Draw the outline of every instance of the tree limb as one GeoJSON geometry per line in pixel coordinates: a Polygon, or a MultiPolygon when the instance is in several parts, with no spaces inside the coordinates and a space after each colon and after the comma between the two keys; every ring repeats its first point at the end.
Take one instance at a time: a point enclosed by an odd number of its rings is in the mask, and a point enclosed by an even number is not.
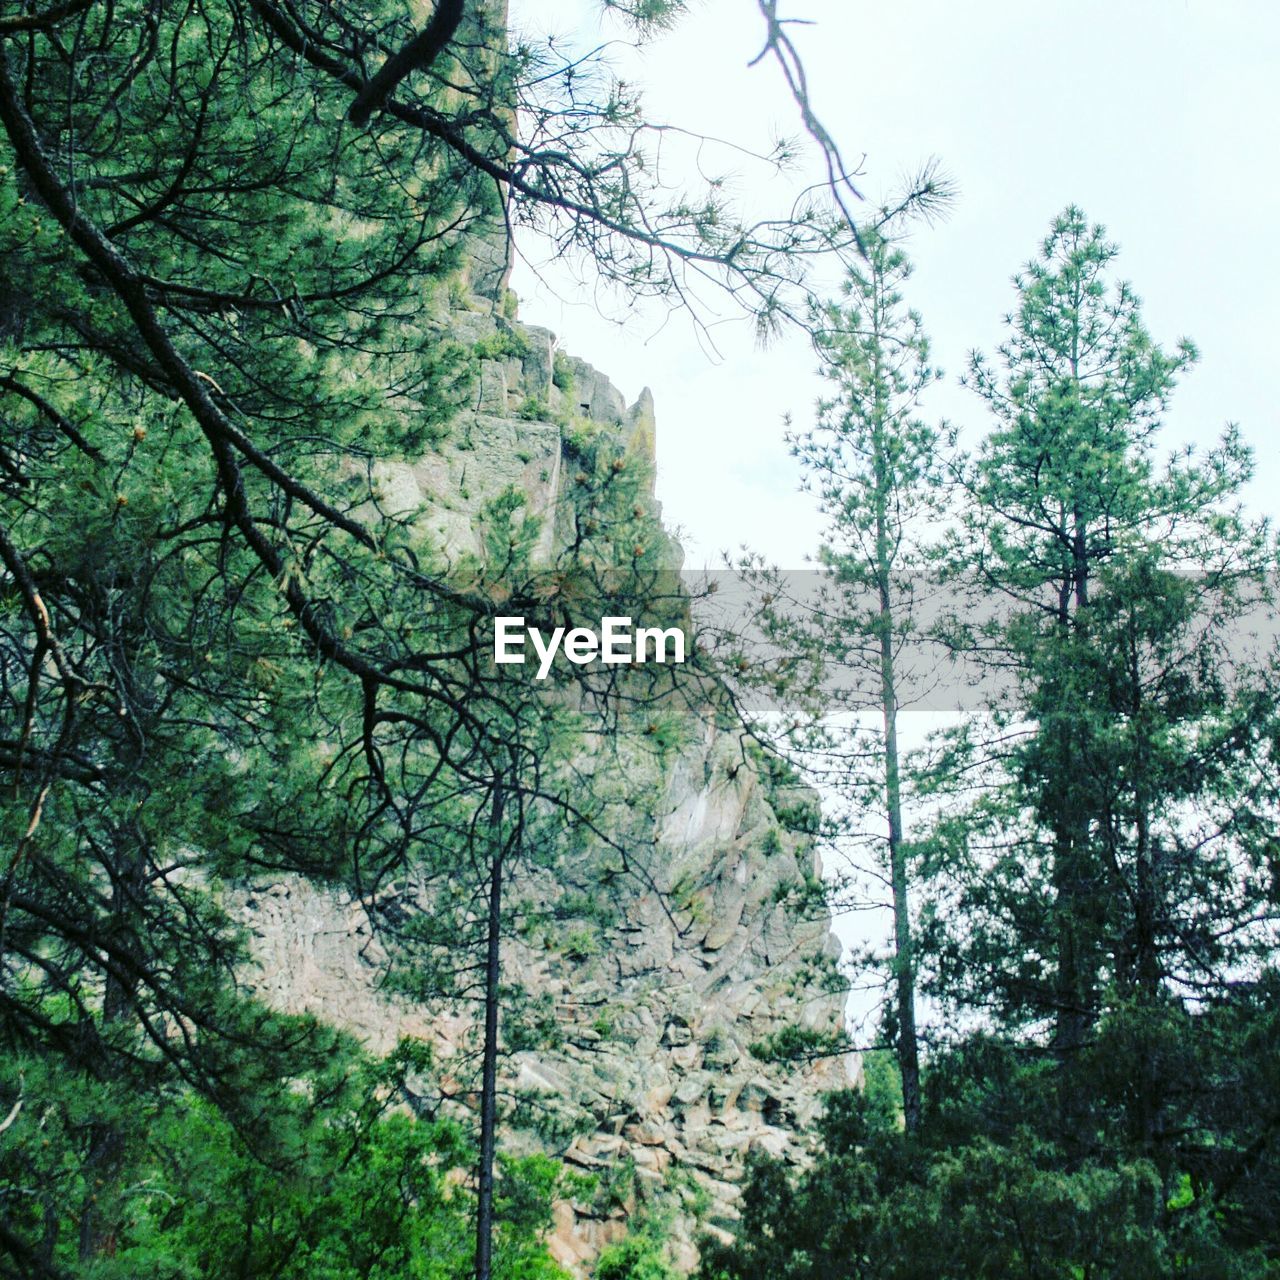
{"type": "Polygon", "coordinates": [[[455,34],[463,16],[464,0],[437,0],[436,7],[426,27],[384,63],[375,76],[364,85],[349,109],[348,117],[357,127],[367,124],[373,112],[380,109],[387,98],[400,82],[414,71],[428,69],[455,34]]]}

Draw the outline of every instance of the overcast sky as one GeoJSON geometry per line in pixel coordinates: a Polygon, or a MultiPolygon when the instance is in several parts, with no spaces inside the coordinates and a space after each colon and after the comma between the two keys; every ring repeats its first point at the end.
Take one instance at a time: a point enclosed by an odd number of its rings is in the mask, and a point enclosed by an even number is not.
{"type": "MultiPolygon", "coordinates": [[[[1156,340],[1195,339],[1203,358],[1175,395],[1166,442],[1212,442],[1227,421],[1238,422],[1257,452],[1259,477],[1249,497],[1260,511],[1280,507],[1275,345],[1280,337],[1280,183],[1274,171],[1280,120],[1280,6],[1269,0],[933,0],[783,0],[782,13],[814,21],[794,30],[819,114],[851,160],[864,155],[862,186],[874,200],[927,158],[936,156],[959,185],[959,198],[944,224],[915,231],[908,246],[917,266],[908,299],[921,312],[946,378],[927,406],[929,417],[950,417],[974,439],[984,427],[980,403],[954,384],[970,348],[994,349],[1011,299],[1010,275],[1033,253],[1054,214],[1075,201],[1122,246],[1117,272],[1135,284],[1156,340]]],[[[619,327],[586,300],[565,303],[571,284],[553,271],[546,286],[524,268],[514,278],[524,320],[555,329],[567,349],[601,367],[632,401],[645,384],[654,392],[658,414],[659,491],[668,521],[681,529],[690,565],[718,564],[720,552],[748,543],[784,567],[801,567],[815,543],[819,526],[782,439],[784,413],[804,427],[820,388],[811,351],[797,334],[761,351],[744,325],[717,329],[718,361],[702,350],[687,323],[642,310],[619,327]]],[[[690,17],[623,66],[642,83],[651,116],[759,147],[775,135],[797,133],[796,115],[773,66],[746,67],[760,45],[761,25],[754,0],[692,0],[690,17]]],[[[513,0],[514,18],[536,31],[576,26],[585,40],[619,32],[598,22],[598,0],[513,0]]],[[[758,207],[767,193],[748,172],[738,185],[745,204],[758,207]]]]}
{"type": "MultiPolygon", "coordinates": [[[[1246,497],[1256,512],[1280,513],[1280,358],[1280,181],[1274,168],[1280,145],[1280,5],[1273,0],[972,0],[782,0],[783,15],[813,19],[814,27],[794,28],[819,114],[851,160],[865,155],[861,183],[873,202],[929,157],[937,157],[961,188],[947,221],[915,232],[908,247],[917,266],[908,299],[922,314],[945,378],[926,404],[927,417],[952,419],[972,444],[985,428],[981,404],[955,384],[970,349],[994,350],[1013,299],[1010,276],[1031,256],[1059,210],[1076,202],[1122,246],[1116,272],[1136,286],[1152,336],[1167,345],[1186,335],[1198,344],[1202,359],[1174,395],[1164,443],[1211,445],[1227,422],[1237,422],[1256,452],[1258,476],[1246,497]]],[[[820,523],[782,439],[785,413],[804,428],[821,387],[811,350],[798,334],[761,352],[746,325],[717,329],[718,362],[703,352],[688,324],[642,310],[620,326],[602,317],[589,292],[576,306],[560,300],[573,292],[567,277],[551,270],[544,285],[524,268],[514,275],[524,320],[554,329],[567,349],[599,366],[632,401],[645,384],[655,393],[658,422],[658,486],[668,523],[679,526],[690,566],[720,566],[722,552],[750,544],[783,568],[801,568],[817,543],[820,523]]],[[[761,28],[755,0],[691,0],[689,19],[624,66],[644,87],[651,116],[759,147],[777,134],[796,135],[798,119],[773,66],[746,67],[760,47],[761,28]]],[[[599,0],[511,0],[516,19],[541,32],[577,25],[584,41],[620,33],[598,22],[599,0]]],[[[883,914],[838,916],[834,928],[847,946],[878,937],[888,928],[883,914]]],[[[937,725],[937,716],[916,712],[901,725],[909,746],[937,725]]],[[[737,189],[758,213],[770,191],[745,174],[737,189]]],[[[872,994],[854,990],[848,1010],[855,1023],[875,1008],[872,994]]]]}

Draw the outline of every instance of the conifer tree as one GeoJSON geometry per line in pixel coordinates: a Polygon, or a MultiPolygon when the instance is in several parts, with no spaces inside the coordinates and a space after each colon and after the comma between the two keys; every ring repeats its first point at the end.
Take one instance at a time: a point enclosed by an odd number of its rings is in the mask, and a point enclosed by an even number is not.
{"type": "MultiPolygon", "coordinates": [[[[4,851],[0,867],[0,1024],[5,1102],[17,1108],[3,1159],[0,1247],[13,1274],[73,1274],[180,1241],[137,1237],[132,1172],[180,1158],[170,1120],[189,1106],[211,1105],[247,1157],[287,1175],[300,1167],[304,1131],[281,1103],[296,1088],[327,1100],[340,1036],[312,1020],[276,1016],[244,993],[245,938],[222,904],[223,885],[291,873],[350,884],[379,920],[394,913],[397,874],[445,875],[490,848],[441,834],[489,809],[496,779],[511,786],[510,744],[522,751],[515,794],[571,823],[567,778],[524,767],[546,741],[528,726],[547,720],[563,742],[574,737],[574,716],[487,670],[493,600],[458,576],[436,540],[410,520],[382,517],[377,463],[418,459],[446,436],[474,387],[480,354],[453,334],[454,310],[487,286],[501,330],[503,295],[481,261],[505,222],[539,218],[612,278],[671,295],[683,269],[776,280],[832,244],[833,222],[816,214],[770,245],[727,222],[640,193],[635,106],[607,89],[586,115],[555,96],[582,68],[537,68],[486,30],[488,6],[470,6],[446,44],[394,85],[376,73],[416,36],[403,6],[182,5],[138,2],[28,6],[0,15],[0,414],[0,742],[4,851]],[[31,1126],[43,1124],[49,1152],[31,1151],[31,1126]],[[513,137],[515,100],[533,131],[513,137]],[[357,97],[367,124],[347,122],[357,97]]],[[[491,563],[491,580],[515,573],[509,545],[491,563]]],[[[607,461],[616,489],[632,476],[607,461]]]]}
{"type": "Polygon", "coordinates": [[[1274,653],[1245,644],[1249,631],[1274,634],[1273,533],[1239,507],[1251,455],[1232,427],[1214,449],[1158,455],[1159,423],[1176,379],[1194,357],[1188,343],[1168,355],[1147,334],[1133,290],[1110,279],[1116,248],[1074,207],[1056,218],[1038,256],[1016,280],[1017,302],[996,361],[973,358],[969,379],[993,414],[992,429],[962,473],[966,501],[947,566],[957,614],[942,631],[982,671],[988,698],[980,713],[951,733],[923,776],[915,956],[933,1019],[917,1132],[899,1131],[895,1097],[870,1070],[866,1091],[832,1098],[816,1167],[798,1175],[764,1159],[750,1173],[739,1240],[705,1243],[700,1275],[707,1280],[1006,1276],[1266,1277],[1275,1272],[1279,1151],[1275,848],[1280,824],[1274,653]]]}
{"type": "Polygon", "coordinates": [[[868,810],[884,828],[874,862],[889,886],[893,921],[891,1010],[886,1020],[899,1066],[906,1126],[913,1132],[920,1122],[920,1074],[908,834],[904,818],[904,763],[899,744],[899,712],[923,674],[908,649],[922,643],[916,615],[927,596],[928,544],[944,508],[945,437],[918,417],[920,397],[939,375],[929,361],[929,346],[919,315],[906,307],[902,291],[911,271],[905,252],[881,229],[864,230],[867,261],[847,274],[842,301],[825,306],[815,330],[825,376],[836,385],[833,398],[820,404],[817,426],[790,439],[828,523],[819,559],[830,576],[808,614],[792,618],[793,636],[821,654],[822,679],[819,732],[804,743],[822,781],[838,799],[836,843],[847,847],[851,834],[865,829],[868,810]],[[879,721],[873,728],[864,723],[867,710],[879,721]]]}
{"type": "Polygon", "coordinates": [[[950,917],[933,923],[950,941],[940,950],[937,987],[960,1005],[983,1010],[1014,1036],[1047,1037],[1057,1062],[1061,1140],[1091,1147],[1106,1111],[1094,1072],[1104,1067],[1126,1143],[1173,1177],[1182,1127],[1172,1065],[1206,1027],[1206,1010],[1240,983],[1259,981],[1272,958],[1262,921],[1270,891],[1259,877],[1276,817],[1269,759],[1273,720],[1265,655],[1246,656],[1234,642],[1267,608],[1274,547],[1268,527],[1243,515],[1237,497],[1251,470],[1250,454],[1233,428],[1203,457],[1186,449],[1159,463],[1156,437],[1172,387],[1196,355],[1186,341],[1168,355],[1147,334],[1133,290],[1107,278],[1117,250],[1076,208],[1057,218],[1037,257],[1015,280],[1019,300],[995,365],[975,355],[968,379],[995,419],[966,481],[970,503],[956,550],[974,589],[999,602],[994,615],[970,627],[998,686],[988,718],[999,750],[977,749],[970,729],[950,763],[971,772],[986,768],[992,787],[976,805],[961,805],[941,829],[935,864],[950,917]]]}

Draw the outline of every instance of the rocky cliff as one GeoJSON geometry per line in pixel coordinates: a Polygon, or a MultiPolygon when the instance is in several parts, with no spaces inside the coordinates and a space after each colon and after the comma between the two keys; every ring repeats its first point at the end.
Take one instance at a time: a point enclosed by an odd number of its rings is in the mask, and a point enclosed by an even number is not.
{"type": "MultiPolygon", "coordinates": [[[[537,1102],[540,1120],[508,1131],[508,1146],[549,1149],[572,1167],[599,1175],[596,1193],[560,1205],[552,1245],[557,1257],[579,1275],[638,1209],[665,1205],[684,1266],[692,1263],[695,1230],[732,1231],[745,1156],[755,1147],[795,1161],[805,1158],[805,1132],[826,1090],[848,1084],[858,1068],[854,1058],[779,1063],[758,1048],[786,1026],[833,1032],[842,1023],[843,994],[832,978],[838,947],[823,915],[804,917],[789,899],[821,873],[808,835],[815,799],[711,706],[682,708],[683,734],[664,765],[630,781],[651,798],[649,881],[615,886],[607,913],[582,907],[583,923],[563,923],[555,938],[517,933],[505,947],[504,964],[553,1014],[558,1030],[554,1048],[518,1052],[507,1058],[505,1087],[537,1102]]],[[[501,316],[502,272],[489,272],[494,297],[440,310],[441,333],[479,353],[479,374],[470,406],[424,459],[376,463],[377,507],[383,516],[423,520],[450,557],[481,553],[478,526],[487,502],[509,485],[518,485],[541,524],[540,554],[551,557],[572,462],[569,435],[586,427],[611,433],[633,457],[651,461],[655,442],[654,406],[647,390],[631,406],[597,370],[557,352],[553,334],[501,316]]],[[[386,955],[364,904],[295,879],[238,890],[233,904],[252,937],[256,987],[279,1008],[311,1011],[352,1029],[375,1051],[386,1051],[404,1034],[433,1043],[447,1083],[449,1058],[465,1053],[472,1027],[459,1013],[404,1002],[381,991],[386,955]]],[[[562,888],[545,872],[530,891],[550,901],[562,888]]]]}

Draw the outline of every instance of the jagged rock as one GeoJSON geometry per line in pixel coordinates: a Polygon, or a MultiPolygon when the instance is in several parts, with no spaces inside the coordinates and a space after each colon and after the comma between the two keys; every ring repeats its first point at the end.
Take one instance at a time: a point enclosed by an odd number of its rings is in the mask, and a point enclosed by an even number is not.
{"type": "Polygon", "coordinates": [[[670,1167],[672,1158],[671,1153],[663,1148],[640,1147],[630,1149],[630,1155],[638,1167],[652,1170],[660,1175],[664,1175],[670,1167]]]}
{"type": "Polygon", "coordinates": [[[526,350],[520,361],[520,379],[522,388],[528,396],[540,401],[549,401],[553,387],[553,355],[555,336],[547,329],[534,326],[522,326],[521,331],[525,341],[526,350]]]}
{"type": "Polygon", "coordinates": [[[629,452],[638,456],[650,463],[656,462],[656,415],[653,397],[649,387],[644,387],[635,403],[627,410],[625,423],[627,448],[629,452]]]}
{"type": "Polygon", "coordinates": [[[644,1096],[644,1109],[646,1113],[661,1112],[666,1108],[674,1093],[674,1086],[670,1083],[665,1083],[649,1090],[644,1096]]]}
{"type": "Polygon", "coordinates": [[[682,1046],[690,1044],[693,1038],[692,1028],[681,1018],[677,1017],[668,1023],[663,1034],[662,1043],[671,1046],[682,1046]]]}
{"type": "Polygon", "coordinates": [[[787,1131],[769,1126],[752,1131],[748,1149],[762,1151],[774,1158],[780,1159],[788,1157],[791,1153],[793,1145],[793,1135],[787,1131]]]}
{"type": "Polygon", "coordinates": [[[479,384],[475,406],[476,412],[505,417],[509,408],[507,370],[503,364],[495,361],[481,361],[479,384]]]}
{"type": "Polygon", "coordinates": [[[676,1048],[671,1051],[670,1058],[673,1065],[685,1070],[691,1069],[698,1064],[702,1056],[702,1052],[699,1046],[693,1043],[676,1048]]]}
{"type": "Polygon", "coordinates": [[[573,381],[573,407],[584,416],[598,422],[616,426],[622,426],[626,413],[625,399],[608,378],[585,361],[574,357],[568,357],[567,362],[573,381]]]}
{"type": "Polygon", "coordinates": [[[626,935],[626,949],[614,954],[621,978],[633,977],[639,974],[660,971],[672,962],[675,942],[667,931],[642,930],[626,935]]]}
{"type": "MultiPolygon", "coordinates": [[[[735,935],[737,928],[737,919],[731,921],[722,919],[708,931],[703,940],[702,945],[705,950],[714,951],[722,949],[735,935]]],[[[740,918],[742,903],[738,902],[736,915],[740,918]]]]}
{"type": "Polygon", "coordinates": [[[699,1075],[689,1075],[676,1086],[673,1095],[673,1100],[682,1106],[686,1107],[700,1100],[707,1094],[707,1081],[699,1075]]]}

